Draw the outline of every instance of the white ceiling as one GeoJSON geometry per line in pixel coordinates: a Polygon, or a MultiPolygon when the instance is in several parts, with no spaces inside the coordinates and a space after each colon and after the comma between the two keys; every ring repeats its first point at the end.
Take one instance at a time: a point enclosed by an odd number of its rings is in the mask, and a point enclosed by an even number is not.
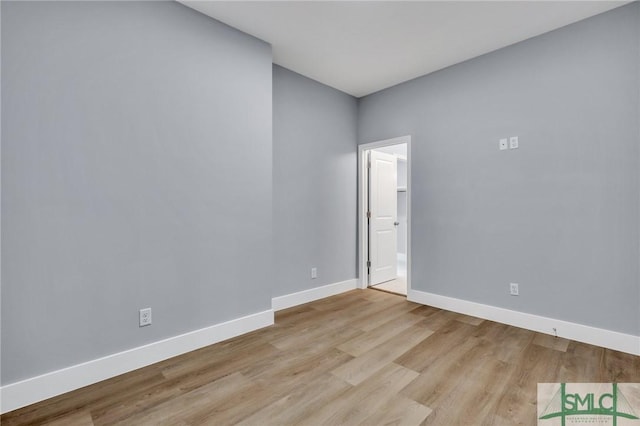
{"type": "Polygon", "coordinates": [[[357,1],[201,1],[179,0],[184,4],[227,24],[270,43],[273,48],[273,59],[275,63],[355,96],[360,97],[566,25],[628,3],[619,1],[357,1]]]}

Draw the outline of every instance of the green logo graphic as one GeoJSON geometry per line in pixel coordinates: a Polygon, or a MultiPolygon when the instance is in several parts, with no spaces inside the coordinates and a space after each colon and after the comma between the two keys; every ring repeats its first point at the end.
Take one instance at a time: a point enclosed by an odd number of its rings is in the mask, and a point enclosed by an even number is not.
{"type": "Polygon", "coordinates": [[[560,389],[555,394],[539,419],[543,420],[560,417],[562,426],[565,426],[566,418],[570,416],[608,416],[612,417],[613,425],[616,426],[618,418],[634,419],[639,419],[626,398],[619,389],[617,384],[613,382],[611,393],[602,393],[599,395],[592,393],[566,393],[566,383],[561,383],[560,389]]]}

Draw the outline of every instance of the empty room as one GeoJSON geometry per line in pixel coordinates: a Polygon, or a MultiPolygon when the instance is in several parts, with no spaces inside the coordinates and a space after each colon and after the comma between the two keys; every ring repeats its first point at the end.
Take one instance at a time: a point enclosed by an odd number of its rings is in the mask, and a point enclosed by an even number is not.
{"type": "Polygon", "coordinates": [[[505,425],[640,425],[640,1],[8,1],[0,3],[1,142],[0,424],[4,425],[505,425]]]}

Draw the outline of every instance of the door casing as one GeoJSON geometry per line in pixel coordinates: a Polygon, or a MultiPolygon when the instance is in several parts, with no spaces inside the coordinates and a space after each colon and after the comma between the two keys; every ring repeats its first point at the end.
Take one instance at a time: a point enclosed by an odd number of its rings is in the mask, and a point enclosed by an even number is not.
{"type": "Polygon", "coordinates": [[[358,150],[358,271],[359,275],[358,282],[358,287],[362,289],[367,288],[368,284],[367,258],[368,256],[368,232],[366,212],[367,206],[366,198],[368,193],[367,172],[367,152],[372,149],[406,143],[407,145],[407,296],[411,291],[411,197],[412,178],[411,167],[412,162],[411,147],[411,136],[408,135],[359,145],[358,150]]]}

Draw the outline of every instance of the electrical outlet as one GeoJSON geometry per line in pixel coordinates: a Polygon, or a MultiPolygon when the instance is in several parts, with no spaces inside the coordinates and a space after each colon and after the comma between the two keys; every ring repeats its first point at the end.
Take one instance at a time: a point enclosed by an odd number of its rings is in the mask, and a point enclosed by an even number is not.
{"type": "Polygon", "coordinates": [[[140,327],[147,326],[152,324],[152,312],[151,308],[146,308],[144,309],[140,309],[139,312],[139,325],[140,327]]]}
{"type": "Polygon", "coordinates": [[[316,279],[317,277],[317,269],[318,268],[315,267],[311,268],[311,277],[312,279],[316,279]]]}
{"type": "Polygon", "coordinates": [[[508,148],[508,140],[507,138],[503,138],[499,140],[499,150],[507,150],[508,148]]]}
{"type": "Polygon", "coordinates": [[[518,296],[519,294],[519,287],[518,283],[510,283],[510,294],[514,296],[518,296]]]}

